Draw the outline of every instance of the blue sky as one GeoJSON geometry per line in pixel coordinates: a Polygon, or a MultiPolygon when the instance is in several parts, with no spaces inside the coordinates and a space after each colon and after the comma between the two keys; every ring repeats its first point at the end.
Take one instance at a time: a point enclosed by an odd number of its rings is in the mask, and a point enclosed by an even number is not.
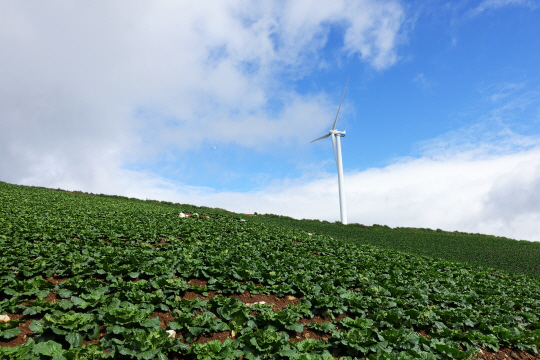
{"type": "Polygon", "coordinates": [[[348,132],[342,143],[349,222],[435,228],[483,233],[540,241],[540,36],[540,2],[522,0],[432,1],[295,1],[260,4],[242,1],[196,2],[138,1],[127,7],[121,2],[1,2],[0,6],[0,93],[0,180],[12,183],[155,199],[225,208],[239,212],[264,212],[334,221],[339,219],[336,168],[330,139],[310,144],[312,140],[330,130],[348,77],[349,81],[337,128],[348,132]]]}

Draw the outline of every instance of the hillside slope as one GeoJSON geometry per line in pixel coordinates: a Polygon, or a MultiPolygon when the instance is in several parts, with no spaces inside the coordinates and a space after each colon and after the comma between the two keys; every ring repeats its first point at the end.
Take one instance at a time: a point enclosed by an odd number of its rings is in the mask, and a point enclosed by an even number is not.
{"type": "Polygon", "coordinates": [[[105,196],[92,196],[0,183],[0,254],[0,316],[0,359],[81,359],[85,358],[148,359],[335,359],[455,359],[536,358],[540,340],[540,280],[518,273],[415,255],[360,243],[293,227],[288,222],[272,223],[269,218],[240,215],[217,209],[198,208],[196,214],[192,206],[165,204],[105,196]],[[179,211],[187,213],[188,217],[179,217],[179,211]]]}

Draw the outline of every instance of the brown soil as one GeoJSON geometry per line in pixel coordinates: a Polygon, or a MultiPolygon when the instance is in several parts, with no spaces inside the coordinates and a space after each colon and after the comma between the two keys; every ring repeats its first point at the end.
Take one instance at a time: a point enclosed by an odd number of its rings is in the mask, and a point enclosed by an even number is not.
{"type": "Polygon", "coordinates": [[[56,274],[52,275],[54,276],[45,279],[45,280],[54,284],[55,285],[56,285],[63,282],[68,280],[68,278],[58,277],[58,275],[56,274]]]}
{"type": "Polygon", "coordinates": [[[305,325],[312,323],[319,324],[326,322],[338,321],[348,316],[344,313],[338,316],[333,320],[330,318],[323,317],[320,315],[316,315],[310,319],[304,318],[299,320],[297,323],[304,324],[304,328],[302,332],[296,335],[296,337],[291,337],[290,341],[302,341],[309,338],[317,340],[321,340],[325,342],[331,337],[329,334],[312,329],[307,328],[305,325]]]}
{"type": "MultiPolygon", "coordinates": [[[[162,237],[160,241],[161,242],[159,242],[155,244],[156,246],[159,245],[168,245],[171,243],[166,242],[167,238],[163,237],[162,237]]],[[[154,244],[153,247],[155,247],[154,244]]]]}
{"type": "Polygon", "coordinates": [[[324,342],[326,342],[331,336],[328,334],[323,333],[316,331],[312,329],[304,329],[303,331],[294,337],[290,337],[290,341],[297,342],[303,341],[303,340],[307,339],[311,339],[320,340],[324,342]]]}
{"type": "Polygon", "coordinates": [[[307,324],[315,323],[316,324],[321,324],[325,322],[339,321],[349,316],[345,313],[341,314],[339,314],[333,321],[331,318],[320,316],[322,315],[316,315],[312,318],[310,319],[304,318],[299,320],[298,323],[306,325],[307,324]]]}
{"type": "Polygon", "coordinates": [[[187,300],[191,300],[198,297],[199,298],[202,300],[208,300],[212,297],[216,295],[216,291],[209,291],[207,292],[208,296],[206,296],[206,297],[201,294],[191,291],[187,291],[183,297],[183,298],[187,300]]]}
{"type": "Polygon", "coordinates": [[[234,339],[232,336],[231,331],[226,331],[222,332],[218,332],[207,334],[201,335],[198,340],[197,342],[201,343],[202,344],[209,342],[209,341],[218,340],[222,342],[227,338],[234,339]]]}
{"type": "Polygon", "coordinates": [[[492,360],[503,359],[510,360],[512,359],[521,360],[540,359],[540,355],[533,355],[525,351],[517,349],[509,348],[501,349],[497,353],[489,349],[481,349],[482,353],[481,353],[471,359],[474,360],[492,360]]]}
{"type": "Polygon", "coordinates": [[[53,303],[60,301],[62,299],[57,295],[57,291],[53,291],[55,292],[50,292],[44,300],[48,302],[53,303]]]}
{"type": "Polygon", "coordinates": [[[170,310],[167,312],[153,312],[155,313],[150,316],[153,318],[154,318],[158,317],[160,321],[160,325],[161,329],[167,329],[167,323],[175,320],[170,310]]]}
{"type": "Polygon", "coordinates": [[[208,282],[208,280],[204,279],[196,278],[192,278],[194,279],[190,279],[187,283],[191,285],[196,286],[202,287],[207,286],[208,282]]]}
{"type": "Polygon", "coordinates": [[[34,320],[40,320],[42,316],[24,316],[21,314],[15,314],[7,313],[7,314],[11,320],[21,320],[26,322],[18,325],[18,329],[23,333],[16,336],[17,337],[12,338],[8,341],[4,341],[0,340],[0,347],[15,347],[19,345],[25,344],[29,337],[33,337],[33,333],[29,327],[30,323],[34,320]]]}
{"type": "Polygon", "coordinates": [[[280,299],[277,295],[271,294],[252,294],[248,291],[243,292],[245,293],[231,295],[228,297],[233,297],[246,304],[251,305],[258,302],[264,302],[267,304],[273,304],[273,311],[281,311],[285,307],[289,305],[299,305],[300,299],[293,296],[286,296],[280,299]]]}

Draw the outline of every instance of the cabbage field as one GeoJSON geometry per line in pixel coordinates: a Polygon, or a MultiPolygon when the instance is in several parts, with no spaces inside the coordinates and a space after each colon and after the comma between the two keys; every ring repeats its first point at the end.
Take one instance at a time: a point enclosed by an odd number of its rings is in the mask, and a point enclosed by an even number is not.
{"type": "MultiPolygon", "coordinates": [[[[332,235],[332,225],[336,234],[351,233],[356,225],[317,224],[305,220],[300,227],[278,218],[229,213],[223,210],[110,196],[71,193],[57,190],[0,183],[0,359],[398,359],[535,359],[540,347],[540,282],[533,263],[510,271],[496,262],[490,267],[475,263],[463,248],[453,257],[463,255],[463,262],[391,249],[388,240],[402,233],[404,239],[415,230],[372,229],[355,233],[356,238],[332,235]]],[[[432,243],[451,235],[417,230],[430,236],[432,243]]],[[[468,236],[472,249],[478,237],[468,236]]],[[[499,252],[510,253],[507,247],[499,252]]]]}

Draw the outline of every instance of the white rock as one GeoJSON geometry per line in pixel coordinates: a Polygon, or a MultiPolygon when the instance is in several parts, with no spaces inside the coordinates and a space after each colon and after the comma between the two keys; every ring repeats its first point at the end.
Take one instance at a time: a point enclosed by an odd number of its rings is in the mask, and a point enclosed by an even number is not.
{"type": "Polygon", "coordinates": [[[10,320],[9,316],[7,315],[0,315],[0,322],[9,322],[10,320]]]}
{"type": "Polygon", "coordinates": [[[312,234],[310,233],[306,233],[310,236],[312,236],[312,234]]]}
{"type": "Polygon", "coordinates": [[[175,338],[176,336],[176,332],[173,330],[166,330],[166,331],[169,335],[169,337],[175,338]]]}
{"type": "Polygon", "coordinates": [[[251,303],[247,303],[244,305],[251,306],[258,304],[266,304],[266,303],[265,301],[261,301],[259,302],[251,303]]]}
{"type": "Polygon", "coordinates": [[[244,219],[240,219],[240,221],[245,221],[243,222],[247,221],[244,219]]]}
{"type": "Polygon", "coordinates": [[[181,212],[179,215],[180,218],[185,218],[186,216],[187,215],[181,212]]]}

